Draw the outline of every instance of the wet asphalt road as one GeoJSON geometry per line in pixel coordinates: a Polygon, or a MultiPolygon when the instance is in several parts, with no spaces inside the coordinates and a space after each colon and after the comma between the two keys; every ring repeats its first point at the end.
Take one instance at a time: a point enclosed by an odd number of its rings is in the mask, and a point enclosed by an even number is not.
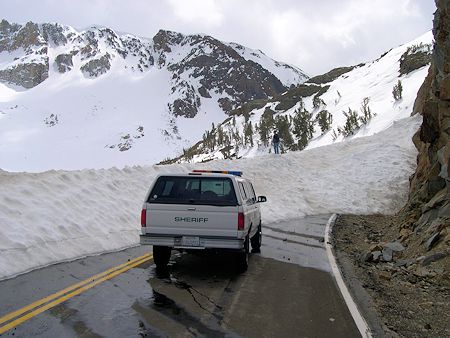
{"type": "MultiPolygon", "coordinates": [[[[356,337],[360,336],[330,273],[322,238],[329,215],[305,218],[277,224],[267,225],[263,228],[263,246],[260,254],[251,254],[248,272],[241,274],[236,273],[233,260],[229,256],[217,254],[210,256],[173,253],[168,271],[156,272],[152,259],[96,286],[42,313],[1,335],[7,337],[180,337],[204,336],[209,337],[356,337]]],[[[0,283],[0,317],[98,273],[147,253],[152,247],[136,247],[119,252],[90,257],[37,270],[0,283]]]]}

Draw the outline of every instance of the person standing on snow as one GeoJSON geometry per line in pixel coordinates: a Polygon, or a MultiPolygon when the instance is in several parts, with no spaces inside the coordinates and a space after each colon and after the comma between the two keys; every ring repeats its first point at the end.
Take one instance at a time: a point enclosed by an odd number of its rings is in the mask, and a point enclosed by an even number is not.
{"type": "Polygon", "coordinates": [[[279,154],[279,146],[280,140],[279,136],[277,132],[275,132],[272,139],[272,143],[274,148],[274,152],[275,154],[279,154]]]}

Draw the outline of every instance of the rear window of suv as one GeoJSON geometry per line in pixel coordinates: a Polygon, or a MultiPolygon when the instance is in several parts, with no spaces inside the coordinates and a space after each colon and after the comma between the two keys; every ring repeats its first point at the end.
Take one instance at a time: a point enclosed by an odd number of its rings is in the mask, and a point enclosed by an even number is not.
{"type": "Polygon", "coordinates": [[[147,200],[148,203],[179,204],[197,204],[206,205],[229,206],[233,206],[237,205],[237,201],[232,181],[230,178],[210,177],[181,177],[161,176],[158,179],[147,200]]]}

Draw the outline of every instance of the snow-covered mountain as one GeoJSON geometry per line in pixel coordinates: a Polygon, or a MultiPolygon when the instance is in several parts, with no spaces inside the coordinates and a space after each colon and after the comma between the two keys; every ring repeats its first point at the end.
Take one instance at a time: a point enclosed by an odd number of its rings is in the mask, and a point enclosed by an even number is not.
{"type": "Polygon", "coordinates": [[[325,74],[311,78],[303,84],[293,87],[284,93],[268,100],[256,100],[248,102],[231,112],[229,118],[205,132],[203,139],[178,157],[163,163],[204,162],[216,159],[250,157],[266,154],[271,151],[270,143],[273,132],[277,129],[282,139],[282,151],[309,149],[349,139],[372,135],[388,128],[397,120],[410,116],[418,90],[426,77],[431,57],[433,34],[429,32],[412,41],[387,52],[374,61],[352,67],[337,68],[325,74]],[[395,87],[397,91],[395,99],[393,94],[395,87]]]}
{"type": "Polygon", "coordinates": [[[228,112],[249,100],[273,97],[309,78],[300,69],[273,60],[260,51],[250,49],[234,43],[225,43],[206,35],[187,35],[161,30],[151,40],[127,34],[119,34],[108,28],[94,27],[81,31],[58,24],[38,24],[30,22],[25,25],[15,24],[2,20],[0,27],[0,168],[11,170],[39,171],[58,168],[73,169],[90,167],[97,168],[138,164],[151,164],[178,153],[200,138],[205,129],[224,120],[228,112]]]}

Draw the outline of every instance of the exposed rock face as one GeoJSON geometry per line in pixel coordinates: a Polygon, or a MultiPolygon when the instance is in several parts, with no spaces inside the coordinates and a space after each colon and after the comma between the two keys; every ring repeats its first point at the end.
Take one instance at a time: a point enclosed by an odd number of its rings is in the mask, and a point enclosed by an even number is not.
{"type": "Polygon", "coordinates": [[[73,66],[72,54],[60,54],[55,58],[55,62],[58,70],[60,73],[64,73],[71,70],[73,66]]]}
{"type": "Polygon", "coordinates": [[[13,63],[4,69],[0,70],[0,80],[26,88],[32,88],[48,78],[49,60],[47,56],[48,49],[45,41],[40,34],[39,26],[35,23],[29,22],[24,26],[9,23],[3,19],[0,24],[0,52],[8,53],[19,49],[23,49],[25,55],[21,58],[20,62],[13,63]]]}
{"type": "Polygon", "coordinates": [[[208,98],[213,93],[225,94],[228,98],[219,98],[221,107],[228,111],[249,100],[265,98],[279,94],[287,89],[274,75],[257,63],[246,59],[235,49],[245,48],[236,44],[226,44],[209,36],[198,35],[186,36],[173,32],[160,30],[153,39],[157,62],[160,67],[165,66],[174,74],[172,92],[175,96],[182,96],[174,100],[170,108],[173,114],[179,116],[194,117],[199,108],[200,97],[208,98]],[[196,90],[186,87],[187,77],[198,79],[201,86],[196,90]],[[190,48],[186,56],[174,57],[175,50],[190,48]]]}
{"type": "Polygon", "coordinates": [[[44,23],[43,25],[42,23],[43,38],[48,42],[52,43],[57,46],[63,45],[67,43],[67,39],[64,33],[64,30],[62,26],[58,24],[52,24],[44,23]]]}
{"type": "Polygon", "coordinates": [[[170,46],[179,44],[183,39],[183,35],[178,33],[163,30],[159,30],[159,31],[153,38],[154,46],[154,50],[159,54],[158,61],[158,65],[161,66],[165,65],[166,58],[165,54],[172,51],[170,46]]]}
{"type": "Polygon", "coordinates": [[[179,33],[161,30],[150,40],[126,34],[120,36],[109,28],[95,27],[79,32],[70,27],[57,24],[38,24],[30,22],[23,26],[10,23],[4,20],[0,22],[0,52],[5,60],[0,68],[0,80],[28,88],[35,86],[48,78],[49,64],[61,73],[80,71],[88,78],[94,78],[106,73],[113,67],[122,67],[128,71],[144,73],[155,67],[169,71],[170,76],[169,83],[171,90],[167,107],[173,116],[195,117],[205,100],[215,100],[224,111],[228,112],[247,101],[257,99],[267,99],[287,90],[289,86],[303,82],[307,77],[302,71],[294,67],[271,60],[260,51],[255,51],[234,43],[225,43],[206,35],[184,35],[179,33]],[[282,80],[276,77],[272,72],[278,73],[282,80]],[[57,47],[57,53],[53,50],[57,47]]]}
{"type": "Polygon", "coordinates": [[[184,91],[181,98],[175,99],[173,103],[169,106],[173,114],[177,116],[182,116],[190,118],[194,117],[198,111],[198,109],[200,106],[200,98],[195,91],[194,86],[190,85],[184,80],[181,84],[183,87],[184,91]]]}
{"type": "Polygon", "coordinates": [[[27,51],[30,51],[30,47],[44,45],[45,43],[41,37],[39,27],[36,23],[29,22],[19,30],[12,40],[10,46],[10,50],[15,50],[19,48],[22,48],[27,51]]]}
{"type": "Polygon", "coordinates": [[[333,69],[330,71],[324,74],[313,77],[309,79],[308,79],[307,83],[322,84],[334,81],[336,79],[343,74],[344,74],[351,71],[352,70],[358,66],[351,66],[349,67],[341,67],[333,69]]]}
{"type": "Polygon", "coordinates": [[[427,77],[419,91],[415,104],[413,113],[421,113],[423,117],[423,123],[420,129],[413,139],[414,143],[419,151],[417,162],[418,166],[416,172],[411,179],[409,200],[405,210],[405,222],[407,227],[413,221],[415,233],[421,234],[433,239],[433,245],[449,245],[450,233],[450,181],[449,177],[450,169],[449,163],[450,155],[450,41],[449,33],[450,29],[450,0],[436,0],[437,10],[435,14],[433,31],[435,43],[431,66],[427,77]]]}
{"type": "Polygon", "coordinates": [[[48,68],[49,70],[48,58],[46,58],[46,63],[31,63],[19,64],[13,67],[4,70],[0,70],[0,79],[9,83],[11,83],[28,89],[34,87],[48,78],[48,68]]]}
{"type": "Polygon", "coordinates": [[[11,46],[11,37],[17,33],[21,26],[20,26],[16,24],[11,24],[7,21],[3,19],[0,23],[0,52],[6,51],[10,51],[12,47],[11,46]]]}
{"type": "Polygon", "coordinates": [[[87,63],[81,67],[81,69],[87,76],[92,77],[96,77],[105,73],[110,69],[111,65],[109,59],[110,61],[110,56],[107,52],[107,54],[102,56],[98,59],[95,59],[91,60],[87,63]]]}

